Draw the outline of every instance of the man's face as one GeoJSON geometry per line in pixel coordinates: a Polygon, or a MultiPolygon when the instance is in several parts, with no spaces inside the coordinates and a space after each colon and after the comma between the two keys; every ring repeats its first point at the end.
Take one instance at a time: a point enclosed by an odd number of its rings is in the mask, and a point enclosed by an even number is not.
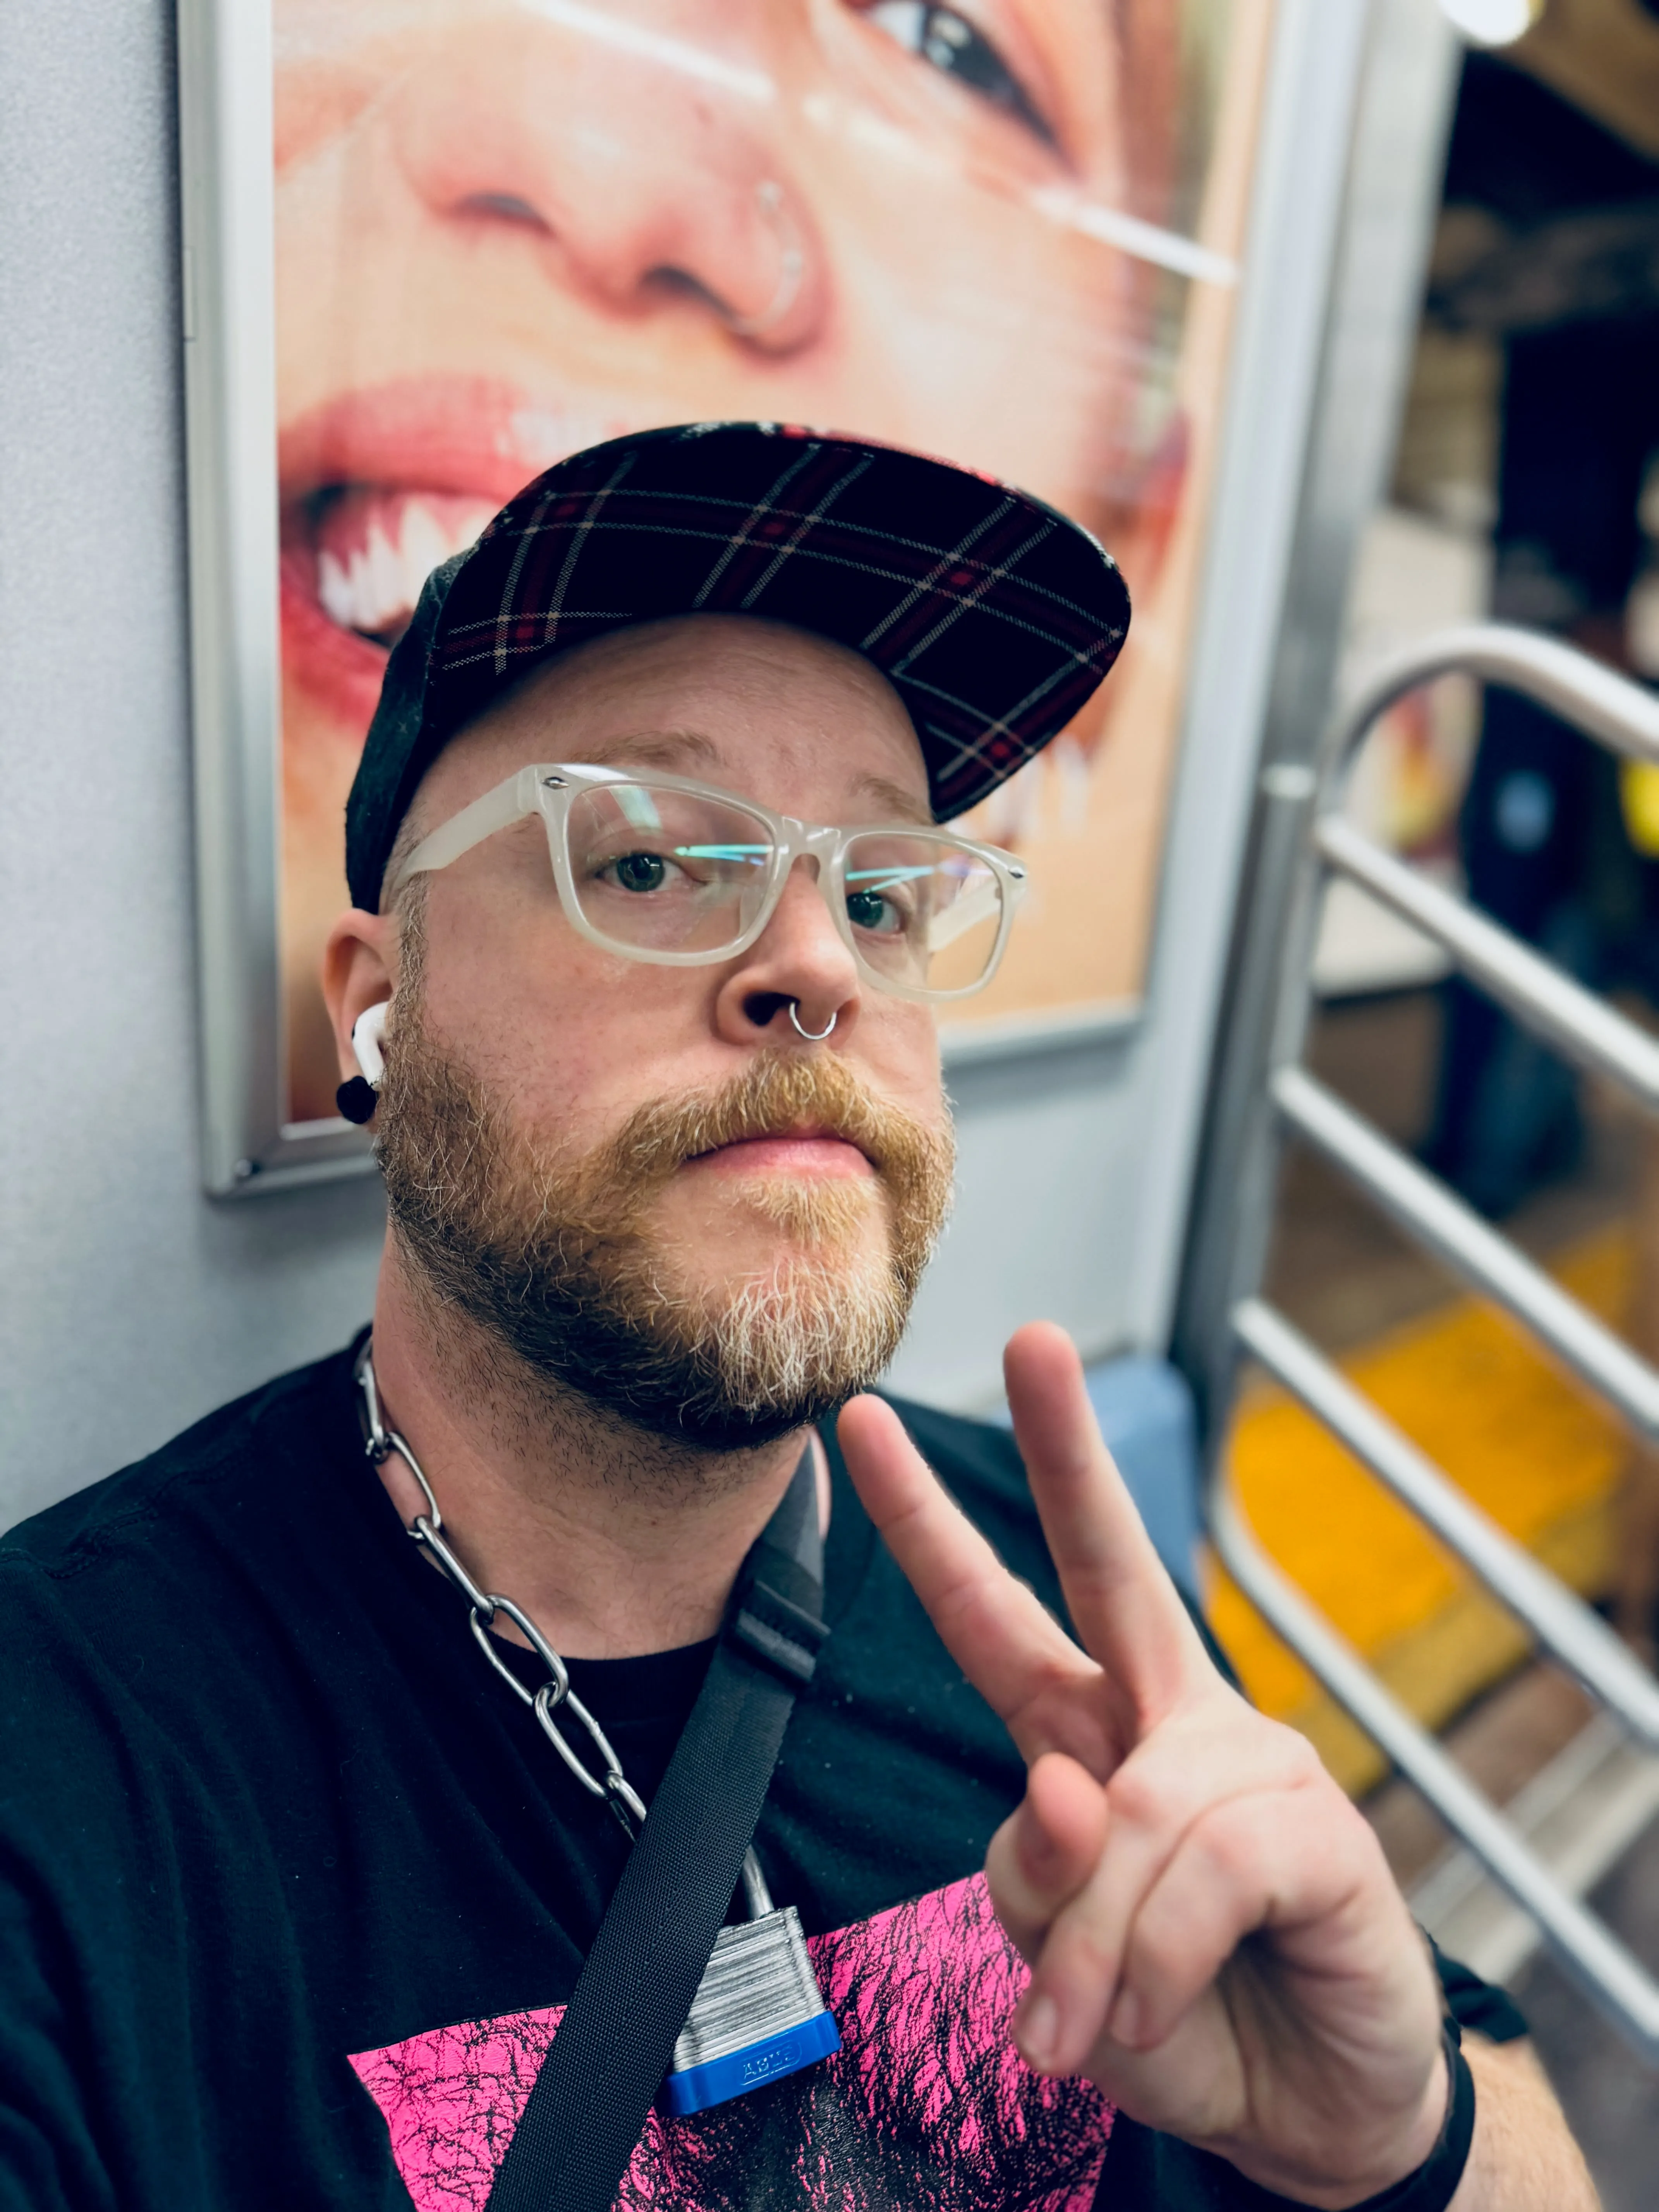
{"type": "Polygon", "coordinates": [[[1159,216],[1173,143],[1177,29],[1165,0],[1001,0],[958,11],[892,0],[276,0],[278,362],[283,588],[284,939],[297,1118],[330,1111],[331,1051],[313,1006],[317,949],[338,900],[338,817],[392,637],[407,621],[424,574],[538,471],[589,443],[652,425],[723,416],[823,424],[950,458],[1022,483],[1101,531],[1143,584],[1117,516],[1138,497],[1152,354],[1148,271],[1066,216],[1076,204],[1159,216]]]}
{"type": "MultiPolygon", "coordinates": [[[[868,987],[826,908],[810,863],[799,864],[769,925],[748,952],[708,966],[674,968],[634,961],[588,942],[562,911],[539,817],[488,838],[445,870],[416,878],[416,921],[393,1005],[378,1129],[394,1224],[412,1266],[526,1363],[650,1428],[724,1443],[756,1443],[822,1413],[886,1364],[948,1201],[951,1152],[930,1010],[868,987]],[[792,1003],[815,1032],[835,1022],[824,1044],[805,1043],[787,1018],[792,1003]]],[[[410,834],[434,828],[529,762],[616,765],[693,776],[799,818],[831,823],[929,818],[926,775],[908,717],[885,680],[853,654],[777,625],[710,616],[626,631],[548,665],[445,750],[418,792],[410,834]]]]}

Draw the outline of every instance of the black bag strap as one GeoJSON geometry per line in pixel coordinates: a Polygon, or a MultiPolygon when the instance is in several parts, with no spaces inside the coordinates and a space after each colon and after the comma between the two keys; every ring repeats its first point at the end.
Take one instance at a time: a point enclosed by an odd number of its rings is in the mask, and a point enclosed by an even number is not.
{"type": "Polygon", "coordinates": [[[781,1504],[744,1563],[703,1686],[631,1853],[495,2180],[486,2212],[610,2212],[730,1907],[798,1692],[811,1679],[823,1638],[822,1556],[813,1455],[809,1444],[781,1504]]]}

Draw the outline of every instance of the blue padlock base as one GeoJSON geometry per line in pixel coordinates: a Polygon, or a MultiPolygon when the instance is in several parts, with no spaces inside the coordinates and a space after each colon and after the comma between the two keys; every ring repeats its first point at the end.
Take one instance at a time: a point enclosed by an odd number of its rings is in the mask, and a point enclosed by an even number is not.
{"type": "Polygon", "coordinates": [[[666,2076],[659,2101],[665,2112],[683,2117],[716,2106],[815,2063],[840,2049],[841,2039],[833,2016],[825,2009],[802,2024],[720,2057],[666,2076]]]}

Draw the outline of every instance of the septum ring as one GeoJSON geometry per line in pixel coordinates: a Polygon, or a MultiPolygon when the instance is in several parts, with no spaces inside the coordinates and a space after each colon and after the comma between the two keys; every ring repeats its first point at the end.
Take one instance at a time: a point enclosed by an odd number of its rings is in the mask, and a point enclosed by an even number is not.
{"type": "Polygon", "coordinates": [[[799,1002],[798,999],[792,999],[787,1003],[789,1018],[798,1036],[805,1041],[816,1042],[826,1040],[836,1028],[838,1018],[838,1011],[831,1011],[827,1025],[821,1031],[812,1032],[805,1028],[799,1018],[799,1002]]]}

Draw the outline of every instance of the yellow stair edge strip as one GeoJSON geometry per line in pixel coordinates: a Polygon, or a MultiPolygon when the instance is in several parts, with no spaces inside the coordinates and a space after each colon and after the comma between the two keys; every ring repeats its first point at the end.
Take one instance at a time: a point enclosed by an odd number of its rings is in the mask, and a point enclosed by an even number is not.
{"type": "MultiPolygon", "coordinates": [[[[1419,1718],[1437,1727],[1513,1668],[1528,1648],[1522,1633],[1419,1524],[1315,1419],[1275,1387],[1257,1384],[1243,1393],[1228,1443],[1229,1464],[1242,1505],[1263,1546],[1419,1718]]],[[[1609,1585],[1613,1553],[1613,1507],[1629,1443],[1615,1416],[1559,1372],[1508,1318],[1471,1299],[1460,1299],[1343,1358],[1342,1370],[1497,1522],[1583,1595],[1601,1595],[1609,1585]]],[[[1261,1620],[1229,1577],[1212,1565],[1207,1594],[1212,1622],[1255,1703],[1309,1735],[1339,1780],[1355,1795],[1374,1785],[1387,1770],[1381,1755],[1261,1620]]],[[[1627,1303],[1633,1253],[1627,1231],[1607,1231],[1572,1249],[1552,1272],[1591,1310],[1615,1322],[1627,1303]]]]}

